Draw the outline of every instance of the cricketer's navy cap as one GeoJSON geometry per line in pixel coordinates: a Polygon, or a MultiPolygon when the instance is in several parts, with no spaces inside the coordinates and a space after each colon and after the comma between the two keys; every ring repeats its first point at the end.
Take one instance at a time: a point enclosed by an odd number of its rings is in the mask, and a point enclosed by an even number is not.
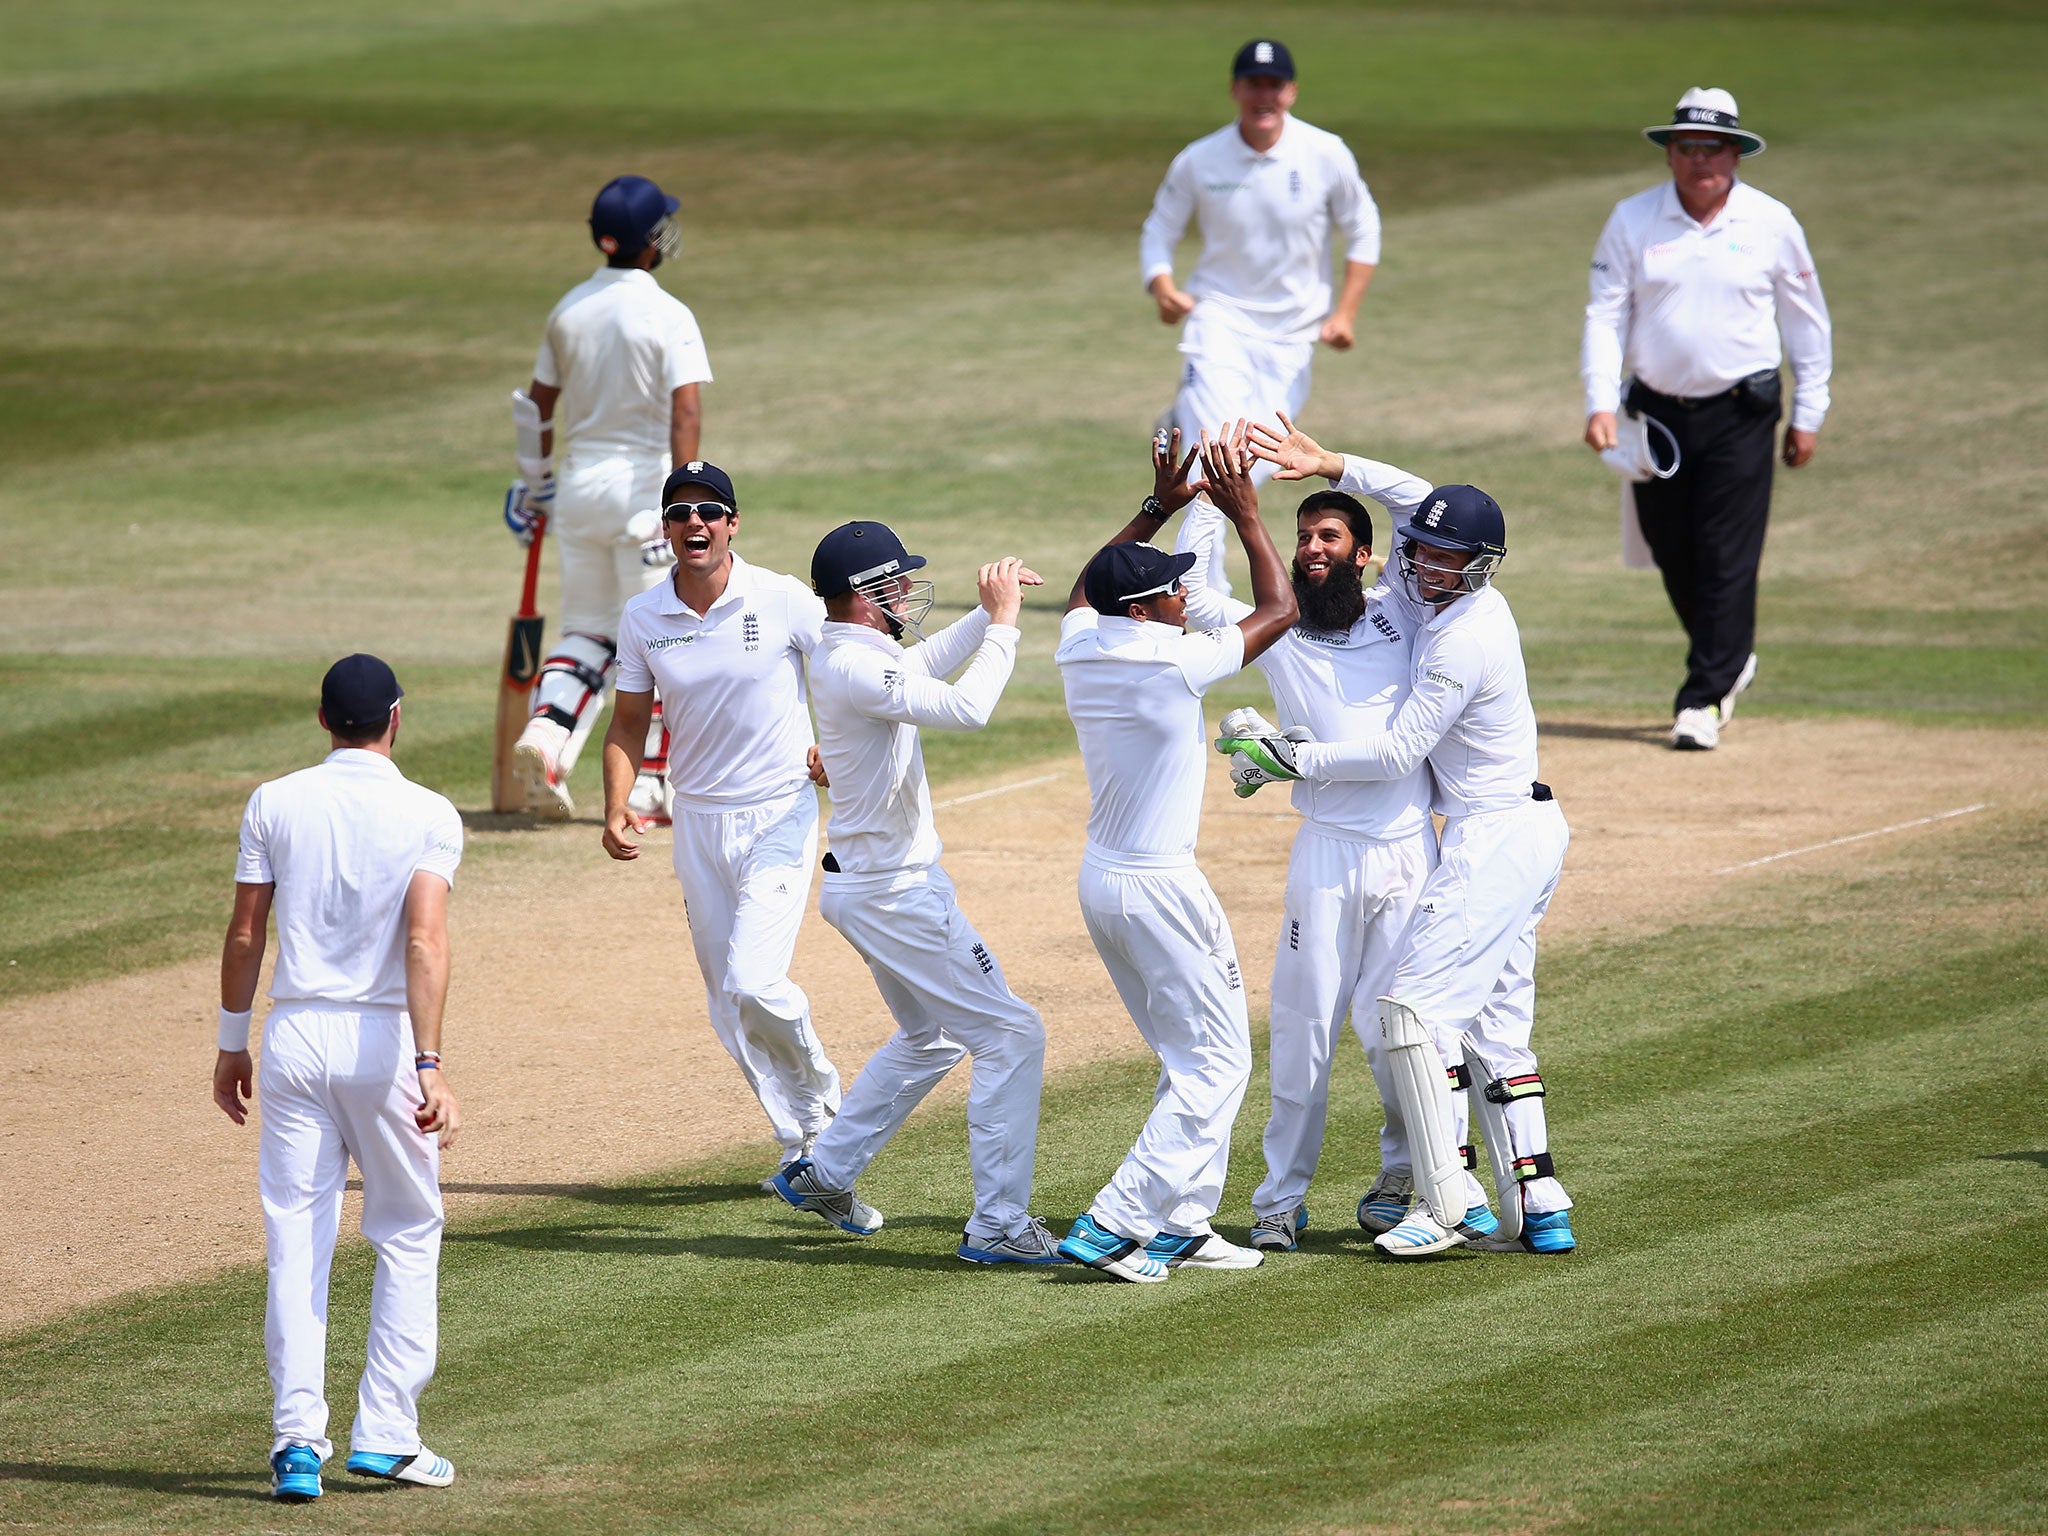
{"type": "Polygon", "coordinates": [[[1106,546],[1092,559],[1084,574],[1083,591],[1087,602],[1101,615],[1123,616],[1131,601],[1173,592],[1198,558],[1194,552],[1171,554],[1148,543],[1126,542],[1106,546]]]}
{"type": "Polygon", "coordinates": [[[1399,532],[1401,536],[1435,547],[1500,556],[1505,556],[1505,520],[1500,506],[1489,494],[1471,485],[1455,484],[1436,487],[1419,503],[1399,532]]]}
{"type": "Polygon", "coordinates": [[[898,536],[883,523],[855,520],[830,531],[816,548],[810,567],[813,588],[821,598],[843,595],[864,582],[902,575],[927,565],[926,558],[908,553],[898,536]]]}
{"type": "Polygon", "coordinates": [[[330,730],[345,730],[385,724],[403,692],[388,664],[372,655],[356,652],[334,663],[324,675],[321,688],[321,707],[330,730]]]}
{"type": "Polygon", "coordinates": [[[1243,45],[1233,59],[1232,79],[1265,76],[1291,81],[1296,78],[1295,65],[1290,51],[1282,42],[1270,39],[1255,39],[1243,45]]]}
{"type": "Polygon", "coordinates": [[[707,461],[693,460],[676,466],[667,477],[663,486],[661,499],[664,509],[677,497],[676,493],[683,487],[696,486],[713,492],[735,510],[739,511],[735,488],[729,474],[707,461]]]}
{"type": "Polygon", "coordinates": [[[629,255],[648,247],[657,226],[679,209],[679,199],[664,194],[656,183],[641,176],[625,175],[608,182],[595,198],[589,221],[594,241],[608,253],[623,252],[629,255]]]}

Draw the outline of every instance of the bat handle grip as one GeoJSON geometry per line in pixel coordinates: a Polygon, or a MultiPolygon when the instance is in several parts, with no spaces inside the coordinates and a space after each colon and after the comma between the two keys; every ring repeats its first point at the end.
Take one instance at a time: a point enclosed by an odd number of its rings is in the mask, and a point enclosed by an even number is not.
{"type": "Polygon", "coordinates": [[[535,615],[542,548],[547,526],[546,519],[544,515],[536,525],[533,538],[527,549],[527,559],[519,611],[519,617],[529,617],[535,615]]]}

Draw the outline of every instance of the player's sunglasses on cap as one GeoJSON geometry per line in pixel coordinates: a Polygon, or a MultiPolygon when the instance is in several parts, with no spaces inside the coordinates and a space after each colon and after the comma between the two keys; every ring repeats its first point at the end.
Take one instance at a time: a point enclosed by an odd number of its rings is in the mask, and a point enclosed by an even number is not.
{"type": "Polygon", "coordinates": [[[736,515],[736,509],[723,502],[714,500],[694,501],[682,500],[663,506],[662,515],[665,522],[683,523],[688,521],[694,516],[707,524],[724,519],[729,519],[736,515]]]}

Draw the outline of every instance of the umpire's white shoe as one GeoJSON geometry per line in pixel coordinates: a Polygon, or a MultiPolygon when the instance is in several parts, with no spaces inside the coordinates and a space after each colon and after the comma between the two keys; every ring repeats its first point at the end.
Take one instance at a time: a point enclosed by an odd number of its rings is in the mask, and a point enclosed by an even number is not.
{"type": "Polygon", "coordinates": [[[1361,1228],[1376,1235],[1391,1231],[1405,1217],[1414,1199],[1412,1174],[1405,1172],[1382,1171],[1357,1206],[1357,1221],[1361,1228]]]}
{"type": "Polygon", "coordinates": [[[884,1222],[882,1214],[858,1198],[853,1191],[832,1189],[822,1183],[809,1159],[801,1157],[776,1174],[772,1182],[777,1194],[793,1207],[819,1216],[842,1230],[858,1236],[869,1236],[882,1229],[884,1222]]]}
{"type": "Polygon", "coordinates": [[[1249,1242],[1254,1249],[1289,1252],[1297,1250],[1299,1233],[1307,1229],[1309,1222],[1307,1209],[1304,1205],[1291,1210],[1257,1218],[1250,1231],[1249,1242]]]}
{"type": "Polygon", "coordinates": [[[1468,1208],[1462,1221],[1449,1229],[1437,1221],[1426,1201],[1418,1201],[1402,1221],[1391,1230],[1374,1239],[1375,1246],[1390,1257],[1406,1259],[1428,1256],[1460,1245],[1472,1238],[1488,1235],[1498,1230],[1498,1219],[1484,1203],[1468,1208]]]}
{"type": "Polygon", "coordinates": [[[1759,659],[1753,651],[1748,656],[1742,670],[1732,687],[1719,703],[1719,723],[1724,726],[1733,718],[1738,696],[1750,686],[1756,674],[1759,659]]]}
{"type": "Polygon", "coordinates": [[[1145,1252],[1170,1268],[1210,1268],[1236,1270],[1255,1268],[1263,1263],[1264,1253],[1257,1248],[1235,1245],[1213,1232],[1183,1235],[1159,1233],[1146,1244],[1145,1252]]]}
{"type": "Polygon", "coordinates": [[[1672,728],[1671,739],[1673,748],[1682,751],[1709,751],[1717,748],[1720,728],[1720,713],[1717,706],[1710,706],[1689,708],[1679,711],[1672,728]]]}
{"type": "Polygon", "coordinates": [[[571,737],[568,729],[542,715],[531,716],[511,752],[510,774],[520,791],[523,808],[529,813],[551,819],[569,819],[575,808],[559,765],[561,754],[571,737]]]}
{"type": "Polygon", "coordinates": [[[357,1451],[348,1456],[346,1467],[350,1473],[384,1480],[437,1488],[451,1486],[455,1478],[455,1470],[448,1460],[423,1447],[419,1452],[407,1456],[357,1451]]]}

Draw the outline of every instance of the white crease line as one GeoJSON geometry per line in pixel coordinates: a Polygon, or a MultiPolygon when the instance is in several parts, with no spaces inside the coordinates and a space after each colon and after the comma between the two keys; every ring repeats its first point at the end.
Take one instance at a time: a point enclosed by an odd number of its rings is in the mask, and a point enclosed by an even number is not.
{"type": "Polygon", "coordinates": [[[1063,776],[1056,772],[978,792],[937,802],[933,806],[934,810],[961,805],[1049,783],[1063,776]]]}
{"type": "Polygon", "coordinates": [[[1714,875],[1723,875],[1785,859],[1934,823],[1991,808],[1989,801],[1933,815],[1770,855],[1714,871],[1714,875]]]}

